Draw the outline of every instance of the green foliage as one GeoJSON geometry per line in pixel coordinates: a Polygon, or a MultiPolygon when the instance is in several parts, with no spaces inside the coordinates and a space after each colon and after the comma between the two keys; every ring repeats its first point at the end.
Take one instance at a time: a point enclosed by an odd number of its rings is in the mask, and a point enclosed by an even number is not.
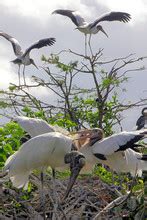
{"type": "Polygon", "coordinates": [[[111,171],[110,171],[103,166],[98,164],[98,165],[95,166],[94,171],[94,175],[98,175],[101,180],[106,183],[110,185],[114,185],[118,187],[123,193],[126,193],[126,191],[130,191],[130,188],[134,194],[135,193],[143,190],[144,185],[143,181],[140,177],[136,177],[135,179],[130,176],[130,174],[117,174],[111,171]]]}
{"type": "Polygon", "coordinates": [[[70,63],[66,64],[60,61],[60,57],[54,54],[51,54],[51,55],[48,59],[44,56],[42,56],[41,60],[42,58],[42,62],[43,61],[50,64],[54,64],[56,67],[58,69],[62,72],[67,72],[65,73],[72,72],[75,67],[77,67],[78,61],[74,61],[74,62],[71,61],[70,63]]]}
{"type": "Polygon", "coordinates": [[[64,128],[68,130],[72,130],[72,128],[74,128],[77,124],[71,120],[68,114],[65,115],[64,113],[60,112],[57,113],[57,114],[49,118],[48,119],[48,123],[52,124],[53,125],[57,125],[64,128]]]}
{"type": "Polygon", "coordinates": [[[6,159],[12,154],[16,151],[17,151],[20,145],[20,140],[23,135],[24,135],[24,131],[22,129],[17,123],[13,122],[8,122],[10,123],[5,124],[5,126],[1,127],[0,130],[0,167],[2,167],[3,166],[6,159]]]}
{"type": "Polygon", "coordinates": [[[119,179],[118,175],[115,174],[109,171],[101,165],[97,165],[96,167],[95,165],[94,174],[99,176],[102,181],[108,184],[110,184],[119,185],[118,180],[119,179]]]}

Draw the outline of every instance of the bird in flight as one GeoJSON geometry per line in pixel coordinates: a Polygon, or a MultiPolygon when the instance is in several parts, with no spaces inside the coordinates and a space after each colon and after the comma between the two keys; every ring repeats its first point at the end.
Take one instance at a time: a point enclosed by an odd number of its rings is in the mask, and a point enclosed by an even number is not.
{"type": "Polygon", "coordinates": [[[19,67],[18,69],[19,85],[20,86],[20,66],[23,65],[23,73],[24,85],[26,85],[25,76],[25,66],[31,65],[31,64],[35,66],[38,70],[38,68],[33,59],[30,58],[30,53],[32,49],[39,49],[46,46],[52,46],[55,42],[56,41],[55,38],[48,38],[42,39],[33,44],[29,47],[28,47],[23,54],[22,49],[18,41],[13,37],[2,31],[0,31],[0,36],[4,37],[7,40],[11,43],[15,54],[17,58],[11,61],[12,62],[15,64],[17,64],[19,67]]]}
{"type": "Polygon", "coordinates": [[[91,35],[89,37],[89,38],[88,42],[91,53],[92,53],[91,45],[90,44],[91,36],[92,34],[96,34],[100,31],[102,32],[108,37],[107,33],[106,33],[101,25],[99,25],[100,22],[105,21],[118,21],[126,23],[127,22],[131,19],[131,15],[125,12],[110,12],[106,13],[99,17],[97,19],[90,23],[86,22],[84,18],[80,15],[78,11],[62,9],[57,9],[59,10],[55,10],[52,14],[58,14],[69,17],[72,21],[77,27],[78,30],[85,34],[85,55],[87,55],[87,34],[91,35]]]}

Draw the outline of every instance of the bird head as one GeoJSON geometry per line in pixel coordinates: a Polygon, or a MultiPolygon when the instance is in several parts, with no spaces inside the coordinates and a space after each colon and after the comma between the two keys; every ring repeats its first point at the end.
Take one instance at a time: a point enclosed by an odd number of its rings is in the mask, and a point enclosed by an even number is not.
{"type": "Polygon", "coordinates": [[[98,25],[96,26],[97,30],[102,32],[108,37],[107,33],[106,33],[101,25],[98,25]]]}
{"type": "Polygon", "coordinates": [[[83,167],[84,167],[85,163],[86,163],[85,158],[83,154],[77,151],[72,151],[68,153],[65,156],[64,160],[66,164],[70,164],[70,169],[71,173],[69,183],[65,194],[64,199],[68,197],[70,190],[71,192],[72,187],[74,184],[78,175],[83,167]]]}
{"type": "Polygon", "coordinates": [[[104,135],[103,130],[99,128],[94,128],[92,129],[88,129],[82,130],[78,132],[78,138],[77,138],[79,142],[79,146],[82,147],[86,145],[87,144],[89,144],[91,146],[96,142],[102,139],[103,139],[104,135]]]}
{"type": "Polygon", "coordinates": [[[104,137],[104,133],[102,129],[98,128],[95,128],[91,129],[91,131],[89,143],[90,147],[91,146],[98,141],[102,140],[104,137]]]}
{"type": "Polygon", "coordinates": [[[142,115],[145,115],[145,112],[147,112],[147,107],[146,107],[142,109],[142,115]]]}
{"type": "Polygon", "coordinates": [[[34,65],[38,70],[38,68],[33,59],[30,59],[31,64],[34,65]]]}

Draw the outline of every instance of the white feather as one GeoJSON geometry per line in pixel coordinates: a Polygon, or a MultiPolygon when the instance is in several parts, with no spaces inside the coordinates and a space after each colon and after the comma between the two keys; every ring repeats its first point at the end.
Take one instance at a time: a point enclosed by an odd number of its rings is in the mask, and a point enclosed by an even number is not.
{"type": "Polygon", "coordinates": [[[124,131],[124,132],[119,133],[103,139],[100,141],[95,143],[92,147],[92,151],[93,153],[97,153],[105,155],[110,155],[112,154],[120,148],[120,146],[126,145],[125,144],[129,141],[130,141],[134,139],[136,135],[139,135],[139,133],[143,133],[143,131],[139,132],[141,131],[136,131],[128,132],[124,131]]]}
{"type": "Polygon", "coordinates": [[[45,121],[41,119],[30,118],[28,117],[22,116],[18,116],[13,118],[14,121],[18,122],[19,125],[32,137],[34,137],[38,135],[46,133],[55,131],[51,125],[50,125],[45,121]]]}
{"type": "Polygon", "coordinates": [[[120,173],[121,172],[130,172],[133,177],[136,173],[140,176],[142,174],[142,170],[147,170],[147,161],[143,161],[139,159],[142,157],[142,154],[135,151],[129,148],[127,150],[121,151],[117,151],[120,147],[124,145],[128,142],[132,140],[138,135],[142,134],[142,138],[146,138],[147,130],[145,129],[140,131],[122,132],[103,139],[101,141],[97,141],[96,143],[91,146],[92,145],[89,145],[90,142],[86,143],[81,149],[80,147],[80,152],[83,153],[86,158],[87,165],[87,169],[90,169],[86,171],[88,171],[92,170],[92,168],[96,163],[100,163],[104,164],[108,166],[113,170],[120,173]],[[99,157],[96,157],[95,154],[102,154],[105,159],[106,160],[99,159],[99,157]]]}
{"type": "Polygon", "coordinates": [[[49,166],[53,168],[65,166],[66,168],[64,161],[64,157],[67,153],[71,151],[72,139],[57,132],[51,132],[49,133],[43,134],[35,137],[31,139],[22,145],[22,147],[9,158],[8,159],[5,164],[4,171],[8,171],[9,173],[8,174],[11,179],[13,184],[17,187],[19,188],[26,185],[28,182],[28,177],[31,171],[37,169],[41,170],[49,166]],[[21,176],[21,181],[20,179],[21,176]]]}
{"type": "Polygon", "coordinates": [[[57,131],[55,132],[59,132],[63,134],[68,135],[69,133],[68,131],[63,128],[58,126],[58,125],[53,126],[49,124],[45,121],[41,119],[32,118],[23,116],[16,116],[18,117],[14,117],[13,120],[17,122],[31,137],[34,137],[39,135],[42,134],[57,131]]]}

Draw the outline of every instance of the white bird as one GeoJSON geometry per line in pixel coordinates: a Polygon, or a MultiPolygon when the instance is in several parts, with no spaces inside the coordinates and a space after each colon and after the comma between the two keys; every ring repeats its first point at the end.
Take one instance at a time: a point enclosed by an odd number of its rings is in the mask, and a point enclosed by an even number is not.
{"type": "MultiPolygon", "coordinates": [[[[45,120],[36,118],[32,118],[24,116],[15,116],[14,118],[13,116],[13,121],[18,123],[29,135],[29,136],[34,137],[43,134],[51,132],[59,132],[63,134],[64,135],[71,137],[74,143],[75,147],[75,150],[77,147],[77,149],[89,141],[89,139],[88,139],[91,134],[91,128],[90,130],[86,129],[86,130],[79,131],[73,134],[70,134],[67,130],[56,125],[53,126],[53,125],[48,124],[45,120]]],[[[81,171],[81,173],[85,173],[89,172],[90,167],[92,167],[87,162],[81,171]]],[[[66,168],[64,167],[59,167],[55,169],[59,171],[62,171],[66,168]]],[[[55,172],[53,169],[53,176],[55,172]]],[[[26,142],[26,137],[25,140],[26,142]]],[[[41,175],[43,175],[42,173],[41,175]]],[[[53,177],[55,177],[54,175],[53,177]]],[[[22,141],[22,138],[21,139],[22,141]]],[[[28,141],[28,138],[27,139],[28,141]]]]}
{"type": "Polygon", "coordinates": [[[37,169],[41,171],[41,205],[43,208],[43,214],[45,219],[45,202],[43,194],[43,172],[49,165],[52,169],[53,173],[53,184],[54,202],[55,202],[54,206],[55,210],[58,205],[55,184],[55,169],[59,168],[64,169],[70,167],[71,174],[67,188],[63,198],[62,199],[66,198],[70,192],[75,181],[79,173],[85,164],[85,158],[83,154],[77,151],[77,149],[72,139],[66,135],[54,131],[58,129],[59,131],[67,134],[67,131],[58,127],[53,127],[43,120],[41,119],[30,118],[22,116],[18,116],[12,119],[19,124],[32,138],[21,146],[18,151],[17,151],[6,160],[5,165],[3,169],[3,173],[8,175],[4,177],[6,181],[9,177],[12,182],[13,186],[19,188],[24,187],[25,190],[28,185],[29,180],[29,176],[33,170],[37,169]]]}
{"type": "Polygon", "coordinates": [[[15,64],[18,64],[19,68],[18,70],[19,82],[19,86],[20,84],[20,66],[23,65],[23,73],[24,83],[26,86],[25,75],[25,66],[26,66],[33,64],[38,70],[38,68],[35,63],[33,59],[30,58],[30,53],[32,49],[39,49],[45,46],[52,46],[55,42],[55,38],[50,38],[42,39],[33,44],[29,47],[28,47],[23,54],[22,49],[18,41],[13,37],[2,31],[0,31],[0,36],[4,37],[6,39],[11,43],[15,54],[17,58],[16,59],[11,61],[12,62],[15,64]]]}
{"type": "Polygon", "coordinates": [[[53,169],[60,167],[67,167],[67,164],[69,164],[71,172],[70,182],[69,182],[65,196],[66,198],[70,191],[80,171],[85,163],[85,157],[80,152],[72,150],[76,148],[74,148],[73,142],[71,138],[64,135],[58,132],[51,132],[36,136],[32,138],[21,146],[17,152],[16,152],[8,158],[3,169],[3,172],[8,172],[7,176],[11,179],[13,186],[19,188],[23,187],[26,188],[28,184],[29,179],[29,175],[30,175],[32,171],[37,169],[42,171],[49,166],[53,169]]]}
{"type": "Polygon", "coordinates": [[[91,47],[90,44],[91,36],[92,34],[96,34],[100,31],[101,31],[108,37],[107,33],[106,33],[101,25],[99,25],[100,22],[105,21],[118,21],[126,23],[127,22],[131,19],[131,15],[127,13],[123,12],[110,12],[106,13],[98,18],[94,21],[90,23],[86,22],[82,16],[80,15],[78,11],[69,10],[63,9],[57,9],[59,10],[55,10],[52,14],[58,14],[69,17],[72,21],[77,27],[78,30],[85,34],[85,54],[87,54],[86,50],[87,46],[87,34],[89,34],[89,41],[88,41],[91,52],[92,53],[91,47]]]}
{"type": "Polygon", "coordinates": [[[97,163],[98,162],[99,162],[108,166],[113,170],[117,172],[129,172],[134,176],[137,172],[140,176],[142,171],[143,170],[147,170],[147,163],[144,158],[144,161],[143,159],[143,155],[140,153],[134,151],[133,148],[138,146],[137,142],[141,140],[147,136],[147,130],[134,131],[128,132],[125,131],[111,136],[106,138],[102,138],[102,133],[103,133],[101,129],[95,129],[92,131],[91,129],[91,137],[88,143],[82,146],[83,147],[78,150],[86,157],[86,162],[91,164],[91,167],[97,163]]]}
{"type": "MultiPolygon", "coordinates": [[[[146,130],[139,131],[123,132],[113,135],[109,137],[105,138],[102,129],[96,128],[94,129],[87,129],[79,131],[77,135],[73,137],[76,146],[80,152],[84,154],[86,161],[85,165],[81,171],[83,173],[90,172],[95,164],[99,162],[109,166],[113,170],[117,172],[130,172],[133,176],[138,168],[138,174],[141,174],[141,171],[147,166],[147,162],[140,159],[143,155],[131,149],[137,146],[136,142],[143,138],[145,138],[147,134],[146,130]]],[[[52,131],[53,127],[52,127],[43,120],[41,119],[37,119],[19,116],[18,116],[13,119],[16,121],[33,137],[33,136],[52,131]]],[[[63,134],[65,134],[66,130],[63,130],[63,134]]],[[[62,170],[63,168],[61,167],[57,170],[62,170]]],[[[61,128],[58,128],[59,133],[61,128]]]]}

